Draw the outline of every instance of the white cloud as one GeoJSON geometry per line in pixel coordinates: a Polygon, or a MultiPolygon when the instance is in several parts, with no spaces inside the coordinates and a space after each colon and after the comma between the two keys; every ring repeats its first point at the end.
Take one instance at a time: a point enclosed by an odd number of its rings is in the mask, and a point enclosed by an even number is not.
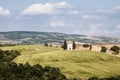
{"type": "MultiPolygon", "coordinates": [[[[106,26],[110,25],[111,24],[106,24],[96,23],[92,23],[90,24],[83,24],[83,28],[82,26],[81,28],[76,30],[75,33],[89,35],[93,36],[97,35],[101,36],[102,35],[107,35],[111,34],[112,36],[113,32],[110,30],[106,29],[106,26]],[[85,28],[84,29],[84,27],[85,27],[85,28]],[[111,32],[111,33],[110,34],[110,32],[111,32]]],[[[108,28],[109,27],[107,27],[107,28],[108,28]]]]}
{"type": "Polygon", "coordinates": [[[58,21],[60,20],[56,21],[52,21],[50,24],[50,26],[55,27],[62,27],[66,26],[66,23],[63,21],[58,21]]]}
{"type": "Polygon", "coordinates": [[[10,11],[8,9],[4,9],[4,8],[0,6],[0,15],[5,16],[6,16],[10,15],[10,11]]]}
{"type": "Polygon", "coordinates": [[[78,26],[77,24],[76,26],[76,23],[72,21],[72,22],[68,20],[64,19],[61,19],[61,18],[57,16],[53,16],[53,18],[52,16],[49,22],[49,26],[54,27],[66,27],[66,28],[70,27],[68,28],[78,26]]]}
{"type": "Polygon", "coordinates": [[[96,10],[96,12],[103,13],[115,13],[119,11],[120,11],[120,6],[116,6],[110,9],[102,9],[96,10]]]}
{"type": "Polygon", "coordinates": [[[96,10],[96,12],[103,13],[113,13],[115,12],[109,9],[98,9],[100,10],[96,10]]]}
{"type": "Polygon", "coordinates": [[[84,19],[103,19],[105,18],[95,15],[82,15],[80,16],[84,19]]]}
{"type": "Polygon", "coordinates": [[[63,8],[72,7],[70,5],[65,2],[61,2],[57,3],[53,3],[54,6],[59,8],[63,8]]]}
{"type": "Polygon", "coordinates": [[[99,31],[98,28],[99,27],[103,24],[90,24],[90,29],[89,33],[92,35],[94,35],[99,31]]]}
{"type": "Polygon", "coordinates": [[[80,13],[79,11],[75,10],[71,11],[69,11],[68,14],[71,14],[76,15],[80,13]]]}
{"type": "Polygon", "coordinates": [[[112,9],[116,10],[120,10],[120,6],[116,6],[112,9]]]}
{"type": "Polygon", "coordinates": [[[60,2],[58,3],[49,3],[41,4],[43,3],[35,4],[34,4],[23,10],[22,15],[33,15],[46,14],[53,14],[60,13],[62,12],[57,9],[62,9],[70,7],[70,5],[65,2],[60,2]]]}
{"type": "Polygon", "coordinates": [[[120,24],[119,25],[118,23],[117,28],[120,29],[120,24]]]}

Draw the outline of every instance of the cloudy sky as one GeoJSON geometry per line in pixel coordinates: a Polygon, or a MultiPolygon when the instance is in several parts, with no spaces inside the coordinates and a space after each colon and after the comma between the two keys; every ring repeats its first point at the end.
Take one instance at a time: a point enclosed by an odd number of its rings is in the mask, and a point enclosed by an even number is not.
{"type": "Polygon", "coordinates": [[[7,31],[37,31],[54,32],[58,32],[72,34],[79,34],[92,35],[105,36],[103,35],[110,36],[120,36],[120,0],[0,0],[0,32],[7,31]]]}

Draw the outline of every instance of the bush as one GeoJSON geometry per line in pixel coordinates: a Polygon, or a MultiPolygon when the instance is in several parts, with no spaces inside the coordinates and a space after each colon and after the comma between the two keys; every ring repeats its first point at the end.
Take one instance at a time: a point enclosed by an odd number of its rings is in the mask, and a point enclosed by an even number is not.
{"type": "Polygon", "coordinates": [[[120,48],[118,46],[114,46],[109,49],[117,54],[119,53],[120,48]]]}
{"type": "Polygon", "coordinates": [[[43,45],[48,47],[48,43],[46,43],[43,45]]]}
{"type": "Polygon", "coordinates": [[[52,44],[50,44],[50,47],[52,47],[52,44]]]}
{"type": "Polygon", "coordinates": [[[85,48],[87,48],[91,45],[85,44],[83,44],[84,49],[85,48]]]}
{"type": "Polygon", "coordinates": [[[101,50],[102,51],[99,51],[104,53],[108,50],[107,49],[104,45],[103,47],[102,45],[101,50]]]}

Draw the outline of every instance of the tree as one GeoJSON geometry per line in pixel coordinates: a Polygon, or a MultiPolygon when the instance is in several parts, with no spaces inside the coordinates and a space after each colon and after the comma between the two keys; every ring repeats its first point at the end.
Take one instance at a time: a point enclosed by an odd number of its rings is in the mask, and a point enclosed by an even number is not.
{"type": "Polygon", "coordinates": [[[91,45],[85,44],[83,44],[84,49],[85,48],[87,48],[91,45]]]}
{"type": "Polygon", "coordinates": [[[50,47],[52,47],[52,44],[50,44],[50,47]]]}
{"type": "Polygon", "coordinates": [[[118,46],[114,46],[109,49],[117,54],[119,53],[120,48],[118,46]]]}
{"type": "Polygon", "coordinates": [[[90,49],[88,50],[92,50],[92,45],[90,43],[90,49]]]}
{"type": "Polygon", "coordinates": [[[48,46],[48,43],[45,43],[44,46],[48,46]]]}
{"type": "Polygon", "coordinates": [[[76,45],[74,40],[73,43],[73,49],[76,49],[76,45]]]}
{"type": "Polygon", "coordinates": [[[99,80],[99,78],[97,77],[92,77],[87,80],[99,80]]]}
{"type": "Polygon", "coordinates": [[[101,50],[102,51],[99,51],[104,53],[108,50],[107,49],[104,45],[103,47],[102,45],[101,50]]]}
{"type": "Polygon", "coordinates": [[[66,50],[67,48],[67,41],[65,40],[64,42],[63,49],[66,50]]]}

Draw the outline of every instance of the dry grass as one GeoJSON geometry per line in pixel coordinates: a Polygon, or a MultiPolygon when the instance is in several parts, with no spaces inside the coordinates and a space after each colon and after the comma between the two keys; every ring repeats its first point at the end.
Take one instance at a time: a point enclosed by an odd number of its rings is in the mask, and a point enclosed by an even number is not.
{"type": "Polygon", "coordinates": [[[17,57],[14,61],[18,63],[24,63],[28,62],[32,65],[37,64],[42,64],[40,65],[45,66],[47,65],[55,67],[59,67],[64,74],[69,78],[73,78],[74,77],[84,79],[82,80],[88,79],[88,78],[93,76],[106,77],[120,75],[120,58],[110,55],[95,52],[87,51],[78,50],[72,51],[66,51],[59,48],[54,48],[41,46],[35,45],[24,45],[20,46],[4,47],[2,47],[2,49],[7,50],[11,50],[11,49],[15,50],[19,50],[22,53],[21,56],[17,57]]]}

